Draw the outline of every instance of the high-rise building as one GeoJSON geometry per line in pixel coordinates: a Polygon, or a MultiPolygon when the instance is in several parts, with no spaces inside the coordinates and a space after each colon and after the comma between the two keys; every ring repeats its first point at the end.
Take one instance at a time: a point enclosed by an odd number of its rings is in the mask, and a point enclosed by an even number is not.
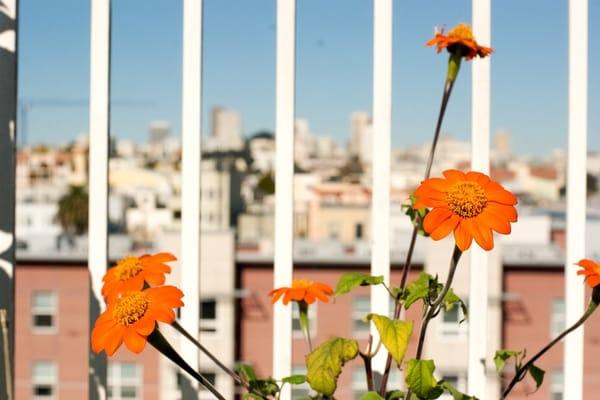
{"type": "Polygon", "coordinates": [[[233,110],[229,110],[221,107],[213,107],[211,114],[211,137],[206,150],[213,151],[229,151],[242,150],[244,143],[241,131],[241,116],[239,112],[233,110]]]}
{"type": "Polygon", "coordinates": [[[160,143],[170,136],[171,132],[170,125],[168,121],[160,120],[150,122],[149,129],[149,142],[152,144],[160,143]]]}
{"type": "Polygon", "coordinates": [[[511,155],[510,144],[510,132],[503,130],[498,130],[495,135],[494,140],[495,144],[495,148],[497,155],[499,161],[507,161],[511,155]]]}
{"type": "Polygon", "coordinates": [[[351,113],[350,124],[351,135],[349,147],[349,155],[357,157],[362,162],[368,163],[371,161],[372,143],[372,117],[366,112],[359,111],[351,113]]]}

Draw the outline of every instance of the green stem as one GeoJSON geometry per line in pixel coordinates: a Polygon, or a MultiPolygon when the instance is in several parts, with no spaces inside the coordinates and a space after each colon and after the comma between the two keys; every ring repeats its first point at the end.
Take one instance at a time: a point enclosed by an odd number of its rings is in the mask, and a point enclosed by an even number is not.
{"type": "MultiPolygon", "coordinates": [[[[421,325],[418,344],[415,359],[420,360],[421,358],[424,344],[429,323],[438,313],[446,295],[451,287],[454,277],[462,252],[455,244],[452,256],[448,276],[441,292],[429,309],[421,325]]],[[[409,388],[406,396],[406,400],[410,400],[412,394],[409,388]]]]}
{"type": "Polygon", "coordinates": [[[502,399],[506,398],[516,384],[522,380],[530,367],[542,356],[556,344],[569,334],[581,326],[592,314],[598,306],[598,299],[600,296],[600,286],[594,288],[593,294],[587,309],[580,319],[574,324],[559,335],[532,357],[529,361],[519,368],[517,370],[514,377],[504,391],[502,397],[502,399]]]}
{"type": "MultiPolygon", "coordinates": [[[[434,159],[435,153],[439,139],[441,128],[445,113],[452,91],[456,77],[460,67],[460,61],[453,61],[453,55],[451,55],[449,61],[447,78],[445,82],[441,105],[439,112],[435,130],[428,158],[424,179],[430,178],[432,166],[434,159]],[[454,79],[449,78],[453,74],[454,79]],[[451,69],[454,71],[451,75],[451,69]]],[[[400,294],[406,286],[408,276],[411,269],[412,259],[416,242],[419,226],[415,225],[412,232],[407,254],[404,265],[400,285],[400,294]]],[[[392,356],[388,354],[384,373],[382,377],[380,388],[380,393],[383,397],[385,393],[392,362],[392,356]]],[[[401,311],[401,304],[397,299],[394,312],[394,319],[399,319],[401,311]]]]}
{"type": "Polygon", "coordinates": [[[195,379],[219,400],[226,400],[210,382],[210,381],[189,365],[177,352],[160,332],[157,327],[148,337],[148,342],[166,357],[185,371],[195,379]]]}
{"type": "Polygon", "coordinates": [[[235,382],[249,389],[248,385],[240,378],[240,376],[226,366],[219,360],[207,349],[197,340],[191,335],[176,321],[171,325],[187,339],[191,342],[203,353],[209,358],[220,368],[232,378],[233,378],[235,382]]]}
{"type": "Polygon", "coordinates": [[[308,312],[308,304],[304,301],[298,301],[299,313],[299,319],[301,328],[307,345],[308,353],[312,353],[313,350],[312,345],[310,331],[308,312]]]}

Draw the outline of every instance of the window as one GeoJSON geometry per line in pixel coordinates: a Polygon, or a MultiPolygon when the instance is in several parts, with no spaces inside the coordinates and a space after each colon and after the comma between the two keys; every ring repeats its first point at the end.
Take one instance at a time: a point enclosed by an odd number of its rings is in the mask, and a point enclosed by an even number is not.
{"type": "Polygon", "coordinates": [[[353,332],[355,336],[360,337],[368,337],[370,329],[369,323],[364,321],[363,319],[370,311],[370,298],[367,296],[358,296],[353,299],[352,317],[353,321],[353,332]]]}
{"type": "Polygon", "coordinates": [[[142,369],[140,365],[136,363],[109,362],[107,375],[108,385],[108,399],[113,400],[138,400],[142,398],[141,388],[142,386],[142,369]]]}
{"type": "MultiPolygon", "coordinates": [[[[293,318],[292,322],[293,336],[299,338],[304,337],[302,331],[300,324],[299,315],[299,311],[297,303],[293,301],[293,318]]],[[[316,335],[316,326],[317,322],[316,315],[317,304],[316,302],[309,307],[308,308],[308,314],[309,322],[310,336],[313,337],[316,335]]]]}
{"type": "Polygon", "coordinates": [[[458,304],[448,311],[442,310],[443,318],[441,324],[441,334],[446,337],[459,337],[467,335],[467,321],[460,322],[465,318],[462,312],[461,308],[458,304]]]}
{"type": "Polygon", "coordinates": [[[551,338],[557,337],[565,328],[565,303],[564,298],[556,298],[552,300],[551,321],[550,332],[551,338]]]}
{"type": "Polygon", "coordinates": [[[217,332],[217,301],[214,299],[202,299],[200,302],[200,330],[203,332],[217,332]]]}
{"type": "Polygon", "coordinates": [[[564,381],[563,370],[556,370],[552,371],[550,388],[551,394],[551,400],[563,400],[564,381]]]}
{"type": "Polygon", "coordinates": [[[56,388],[57,380],[57,372],[56,363],[49,361],[38,361],[33,364],[32,369],[32,396],[33,400],[49,400],[57,398],[57,392],[56,388]]]}
{"type": "MultiPolygon", "coordinates": [[[[216,380],[217,374],[213,371],[203,370],[199,370],[200,374],[207,379],[210,384],[214,386],[216,385],[216,380]]],[[[199,386],[200,390],[203,391],[207,391],[207,390],[204,386],[200,385],[199,386]]]]}
{"type": "Polygon", "coordinates": [[[355,238],[358,239],[362,239],[363,237],[363,224],[359,223],[358,222],[355,226],[355,238]]]}
{"type": "Polygon", "coordinates": [[[52,333],[56,332],[57,297],[55,292],[47,291],[34,291],[32,298],[32,325],[35,332],[42,333],[52,333]]]}

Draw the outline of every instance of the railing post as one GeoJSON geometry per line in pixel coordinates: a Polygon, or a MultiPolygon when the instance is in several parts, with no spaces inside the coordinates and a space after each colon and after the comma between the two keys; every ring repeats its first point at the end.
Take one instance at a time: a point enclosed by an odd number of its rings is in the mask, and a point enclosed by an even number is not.
{"type": "Polygon", "coordinates": [[[0,198],[0,309],[6,311],[7,336],[0,329],[0,389],[0,399],[12,399],[14,386],[14,340],[14,288],[15,242],[14,230],[15,220],[15,172],[17,84],[17,16],[18,0],[4,0],[0,5],[0,185],[3,189],[3,194],[0,198]],[[9,365],[6,369],[6,360],[9,365]],[[5,344],[8,349],[6,353],[5,344]]]}
{"type": "MultiPolygon", "coordinates": [[[[276,141],[275,202],[275,240],[274,263],[274,287],[289,286],[292,280],[293,270],[293,224],[294,202],[293,186],[294,172],[294,133],[295,99],[295,20],[296,4],[295,0],[277,0],[276,59],[276,141]]],[[[292,344],[291,308],[279,302],[274,305],[273,332],[273,375],[277,380],[291,374],[292,344]]],[[[290,385],[285,385],[281,400],[291,400],[290,385]]]]}
{"type": "MultiPolygon", "coordinates": [[[[584,285],[575,273],[574,263],[585,256],[586,192],[587,121],[588,10],[588,0],[569,0],[569,50],[568,101],[568,155],[566,193],[567,199],[565,281],[566,307],[566,325],[571,325],[580,317],[584,309],[584,285]]],[[[564,351],[564,394],[570,400],[582,400],[583,393],[584,329],[582,327],[566,337],[564,351]]]]}
{"type": "MultiPolygon", "coordinates": [[[[199,334],[199,312],[200,231],[201,151],[201,87],[202,59],[202,0],[183,0],[183,50],[182,99],[182,220],[181,233],[181,287],[186,299],[186,306],[181,309],[181,324],[192,335],[197,338],[199,334]]],[[[197,368],[199,363],[199,356],[197,348],[188,341],[183,341],[181,350],[184,358],[193,368],[197,368]]],[[[190,394],[184,393],[184,400],[194,397],[190,394]]],[[[190,381],[192,387],[196,387],[195,381],[190,381]]]]}
{"type": "MultiPolygon", "coordinates": [[[[372,217],[371,240],[372,244],[371,259],[371,275],[384,275],[385,282],[389,285],[390,277],[390,173],[391,167],[391,122],[392,98],[392,0],[373,0],[373,8],[373,118],[372,197],[371,213],[372,217]]],[[[389,315],[390,299],[389,295],[384,287],[378,286],[371,289],[371,312],[385,315],[389,315]]],[[[387,352],[379,351],[373,361],[373,367],[376,372],[383,373],[387,357],[387,352]]],[[[374,338],[373,343],[377,343],[379,334],[373,325],[370,331],[374,338]]]]}
{"type": "MultiPolygon", "coordinates": [[[[488,398],[486,379],[486,360],[489,335],[488,328],[488,313],[489,287],[488,282],[489,254],[474,244],[470,249],[469,310],[468,366],[468,393],[481,399],[488,398]]],[[[490,167],[490,57],[473,61],[472,68],[472,123],[471,127],[472,155],[471,169],[488,174],[490,167]]],[[[472,5],[473,31],[478,41],[486,45],[491,45],[491,0],[473,0],[472,5]]]]}
{"type": "MultiPolygon", "coordinates": [[[[108,261],[108,241],[107,232],[108,210],[108,175],[110,103],[110,50],[111,4],[110,0],[91,0],[90,88],[89,123],[89,191],[88,264],[90,279],[90,331],[93,327],[95,320],[105,307],[101,292],[102,278],[106,270],[108,261]]],[[[106,396],[106,358],[104,354],[93,354],[90,346],[89,371],[89,399],[105,400],[106,396]]]]}

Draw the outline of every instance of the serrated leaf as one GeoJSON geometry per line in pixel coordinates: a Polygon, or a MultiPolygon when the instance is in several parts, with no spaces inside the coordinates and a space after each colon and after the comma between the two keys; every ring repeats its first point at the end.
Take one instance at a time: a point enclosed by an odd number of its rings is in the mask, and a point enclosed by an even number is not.
{"type": "Polygon", "coordinates": [[[286,383],[294,385],[298,385],[306,383],[307,378],[306,375],[292,375],[282,379],[282,383],[286,383]]]}
{"type": "Polygon", "coordinates": [[[374,391],[371,391],[364,394],[360,397],[360,400],[385,400],[384,398],[379,395],[380,394],[374,391]]]}
{"type": "Polygon", "coordinates": [[[405,393],[402,391],[398,390],[394,390],[386,393],[386,395],[385,399],[388,400],[401,400],[405,398],[405,393]]]}
{"type": "Polygon", "coordinates": [[[379,333],[381,342],[389,352],[398,365],[401,364],[407,349],[408,345],[413,329],[413,322],[411,321],[393,320],[385,316],[374,314],[370,314],[366,317],[373,322],[379,333]]]}
{"type": "Polygon", "coordinates": [[[542,384],[545,375],[545,371],[538,367],[532,364],[528,367],[528,371],[536,383],[536,392],[542,384]]]}
{"type": "Polygon", "coordinates": [[[314,390],[328,396],[332,396],[337,387],[337,380],[345,363],[355,358],[358,354],[358,341],[335,337],[325,342],[318,347],[306,357],[307,373],[307,381],[314,390]]]}
{"type": "Polygon", "coordinates": [[[236,370],[241,373],[243,377],[245,377],[247,382],[253,382],[257,380],[256,374],[251,366],[247,364],[238,364],[236,370]]]}
{"type": "Polygon", "coordinates": [[[433,374],[435,367],[433,360],[419,360],[413,359],[408,362],[406,376],[405,378],[407,385],[410,389],[418,398],[427,400],[432,399],[436,399],[443,393],[443,389],[439,385],[433,374]]]}
{"type": "Polygon", "coordinates": [[[367,274],[356,272],[350,272],[342,275],[337,284],[335,292],[335,296],[339,296],[350,292],[354,289],[360,286],[378,285],[384,282],[384,276],[372,276],[367,274]]]}
{"type": "Polygon", "coordinates": [[[444,298],[443,307],[446,312],[450,311],[456,306],[460,306],[462,312],[464,317],[463,319],[459,321],[459,324],[465,321],[468,317],[468,308],[459,296],[456,295],[452,288],[450,288],[444,298]]]}
{"type": "Polygon", "coordinates": [[[402,296],[405,309],[407,309],[413,304],[419,300],[424,299],[429,299],[432,295],[435,297],[441,285],[437,282],[437,278],[432,277],[429,273],[421,272],[417,280],[408,284],[402,296]]]}
{"type": "Polygon", "coordinates": [[[506,364],[507,360],[514,357],[516,362],[518,356],[520,356],[522,352],[518,351],[503,349],[499,349],[501,350],[497,350],[494,356],[494,361],[496,368],[497,373],[500,374],[506,364]]]}
{"type": "Polygon", "coordinates": [[[453,400],[478,400],[476,397],[465,394],[456,389],[455,387],[446,381],[441,381],[439,382],[439,386],[450,394],[453,398],[453,400]]]}

